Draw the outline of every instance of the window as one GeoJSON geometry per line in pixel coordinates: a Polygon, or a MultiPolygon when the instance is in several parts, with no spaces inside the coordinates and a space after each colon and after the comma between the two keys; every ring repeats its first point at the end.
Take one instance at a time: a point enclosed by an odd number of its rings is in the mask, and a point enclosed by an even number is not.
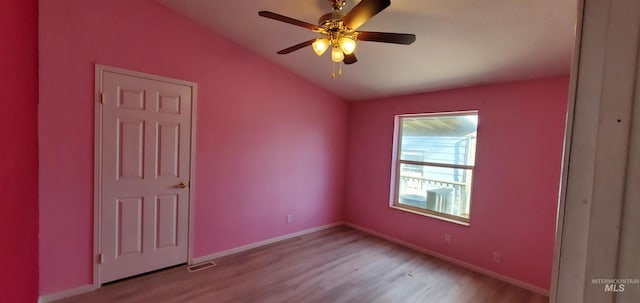
{"type": "Polygon", "coordinates": [[[392,207],[446,220],[465,224],[469,224],[471,184],[474,169],[478,113],[474,111],[469,112],[411,115],[402,115],[396,116],[394,166],[392,182],[392,207]]]}

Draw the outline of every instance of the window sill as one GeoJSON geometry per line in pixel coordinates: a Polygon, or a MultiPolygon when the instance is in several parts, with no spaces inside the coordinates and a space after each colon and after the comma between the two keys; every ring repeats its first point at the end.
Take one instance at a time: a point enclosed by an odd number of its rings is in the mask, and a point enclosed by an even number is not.
{"type": "Polygon", "coordinates": [[[424,216],[440,220],[465,226],[469,227],[471,223],[465,221],[448,218],[432,214],[419,211],[413,210],[412,209],[394,205],[390,205],[389,207],[393,209],[418,215],[424,216]]]}

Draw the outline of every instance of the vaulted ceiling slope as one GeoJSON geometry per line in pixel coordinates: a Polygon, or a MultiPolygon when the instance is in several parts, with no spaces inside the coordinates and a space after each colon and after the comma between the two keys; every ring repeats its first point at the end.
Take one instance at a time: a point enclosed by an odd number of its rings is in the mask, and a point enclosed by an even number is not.
{"type": "MultiPolygon", "coordinates": [[[[567,74],[570,68],[577,14],[577,0],[523,0],[515,1],[493,0],[431,0],[427,1],[405,0],[392,0],[391,5],[359,29],[366,31],[378,31],[417,34],[417,41],[409,46],[360,41],[356,50],[358,63],[342,67],[343,76],[338,79],[331,79],[333,66],[328,53],[318,58],[310,47],[285,55],[277,55],[276,51],[319,36],[310,30],[257,16],[259,11],[267,10],[315,24],[320,16],[332,10],[328,0],[224,0],[157,0],[192,19],[347,100],[362,100],[387,96],[431,91],[482,84],[512,81],[567,74]]],[[[348,0],[343,11],[347,12],[357,4],[357,0],[348,0]]]]}

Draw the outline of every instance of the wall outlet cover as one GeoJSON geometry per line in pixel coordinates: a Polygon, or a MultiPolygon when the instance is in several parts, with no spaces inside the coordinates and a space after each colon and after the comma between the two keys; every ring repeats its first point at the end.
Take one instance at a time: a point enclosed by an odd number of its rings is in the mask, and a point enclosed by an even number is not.
{"type": "Polygon", "coordinates": [[[444,237],[444,242],[448,244],[451,244],[451,235],[449,234],[445,234],[444,237]]]}

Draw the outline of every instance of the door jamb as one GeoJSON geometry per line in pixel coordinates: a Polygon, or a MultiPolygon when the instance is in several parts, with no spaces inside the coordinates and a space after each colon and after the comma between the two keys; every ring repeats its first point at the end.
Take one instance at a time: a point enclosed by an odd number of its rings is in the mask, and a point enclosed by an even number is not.
{"type": "Polygon", "coordinates": [[[94,124],[95,137],[94,144],[94,237],[94,246],[92,259],[93,279],[93,285],[94,289],[100,288],[101,284],[100,279],[100,260],[98,260],[101,252],[101,208],[100,208],[102,192],[102,107],[102,81],[104,72],[109,72],[158,81],[187,86],[191,87],[191,96],[192,102],[191,106],[190,161],[189,192],[188,236],[187,255],[187,261],[189,265],[193,263],[193,236],[194,206],[195,188],[196,136],[197,114],[197,83],[130,70],[106,65],[95,64],[94,124]]]}
{"type": "Polygon", "coordinates": [[[580,56],[580,49],[582,41],[582,32],[584,16],[584,0],[578,0],[577,7],[576,26],[574,30],[573,53],[570,75],[568,92],[567,109],[565,119],[565,127],[560,182],[558,197],[558,205],[556,217],[556,228],[554,242],[554,248],[552,273],[549,298],[551,303],[555,303],[558,288],[559,278],[560,258],[565,212],[566,190],[568,179],[569,160],[571,148],[577,91],[577,78],[579,70],[580,56]]]}

